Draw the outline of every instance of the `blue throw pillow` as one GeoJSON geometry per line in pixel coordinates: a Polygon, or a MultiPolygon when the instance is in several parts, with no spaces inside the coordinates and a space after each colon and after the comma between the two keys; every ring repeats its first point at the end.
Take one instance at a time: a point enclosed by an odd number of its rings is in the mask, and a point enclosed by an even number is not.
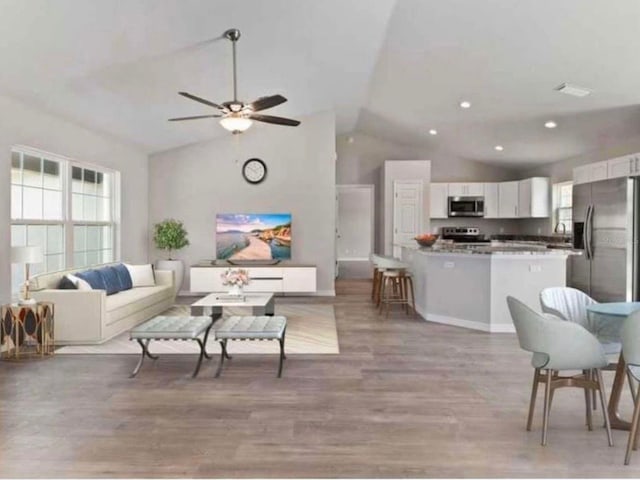
{"type": "Polygon", "coordinates": [[[116,271],[117,274],[120,281],[121,291],[128,290],[132,288],[132,280],[129,271],[124,264],[119,264],[112,267],[111,268],[116,271]]]}
{"type": "Polygon", "coordinates": [[[89,270],[77,273],[74,275],[88,282],[92,289],[96,289],[107,290],[107,289],[102,276],[97,270],[89,270]]]}
{"type": "Polygon", "coordinates": [[[104,267],[96,270],[102,278],[104,283],[107,295],[111,295],[117,293],[121,290],[121,285],[117,273],[113,268],[109,267],[104,267]]]}

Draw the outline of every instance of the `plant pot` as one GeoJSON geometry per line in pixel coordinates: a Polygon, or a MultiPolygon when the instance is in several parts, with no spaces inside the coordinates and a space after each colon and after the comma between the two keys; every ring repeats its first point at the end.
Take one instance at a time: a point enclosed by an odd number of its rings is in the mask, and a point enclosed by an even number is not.
{"type": "Polygon", "coordinates": [[[184,277],[184,264],[182,260],[158,260],[156,263],[156,268],[159,270],[170,270],[174,272],[174,289],[176,296],[180,292],[183,283],[184,277]]]}

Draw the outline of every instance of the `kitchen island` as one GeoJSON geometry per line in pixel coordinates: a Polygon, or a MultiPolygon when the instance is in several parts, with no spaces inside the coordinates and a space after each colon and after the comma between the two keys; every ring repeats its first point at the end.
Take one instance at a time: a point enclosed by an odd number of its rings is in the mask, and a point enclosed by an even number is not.
{"type": "Polygon", "coordinates": [[[539,293],[543,288],[566,285],[567,258],[573,251],[521,246],[451,246],[420,248],[414,245],[402,245],[402,259],[409,264],[413,275],[416,300],[416,311],[429,321],[489,332],[515,332],[505,298],[511,295],[539,311],[539,293]]]}

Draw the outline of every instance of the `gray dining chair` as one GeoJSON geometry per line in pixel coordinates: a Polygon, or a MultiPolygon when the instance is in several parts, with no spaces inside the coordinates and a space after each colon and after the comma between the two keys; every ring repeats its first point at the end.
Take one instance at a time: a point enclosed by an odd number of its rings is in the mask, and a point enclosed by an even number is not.
{"type": "Polygon", "coordinates": [[[592,430],[591,408],[589,408],[589,390],[594,390],[599,392],[609,445],[613,446],[610,424],[607,410],[605,389],[600,370],[608,364],[603,348],[596,338],[581,325],[563,320],[553,315],[538,313],[514,297],[508,296],[507,301],[521,348],[532,353],[532,365],[535,369],[526,430],[530,430],[535,406],[538,384],[545,383],[545,394],[541,445],[546,445],[551,397],[555,389],[563,387],[577,387],[585,390],[587,425],[592,430]],[[581,370],[582,374],[570,376],[562,376],[558,373],[566,370],[581,370]]]}
{"type": "MultiPolygon", "coordinates": [[[[625,320],[621,331],[623,356],[625,360],[627,372],[635,381],[640,381],[640,311],[631,315],[625,320]]],[[[630,461],[632,450],[637,450],[638,436],[638,424],[640,420],[640,396],[635,396],[635,403],[630,432],[628,440],[624,464],[628,465],[630,461]]]]}

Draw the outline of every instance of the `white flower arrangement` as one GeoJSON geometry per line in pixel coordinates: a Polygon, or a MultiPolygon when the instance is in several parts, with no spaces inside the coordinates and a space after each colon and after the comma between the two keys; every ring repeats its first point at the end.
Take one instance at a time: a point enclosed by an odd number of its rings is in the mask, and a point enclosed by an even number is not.
{"type": "Polygon", "coordinates": [[[235,269],[229,268],[221,274],[222,283],[226,286],[235,286],[242,287],[248,285],[250,280],[248,270],[244,269],[235,269]]]}

